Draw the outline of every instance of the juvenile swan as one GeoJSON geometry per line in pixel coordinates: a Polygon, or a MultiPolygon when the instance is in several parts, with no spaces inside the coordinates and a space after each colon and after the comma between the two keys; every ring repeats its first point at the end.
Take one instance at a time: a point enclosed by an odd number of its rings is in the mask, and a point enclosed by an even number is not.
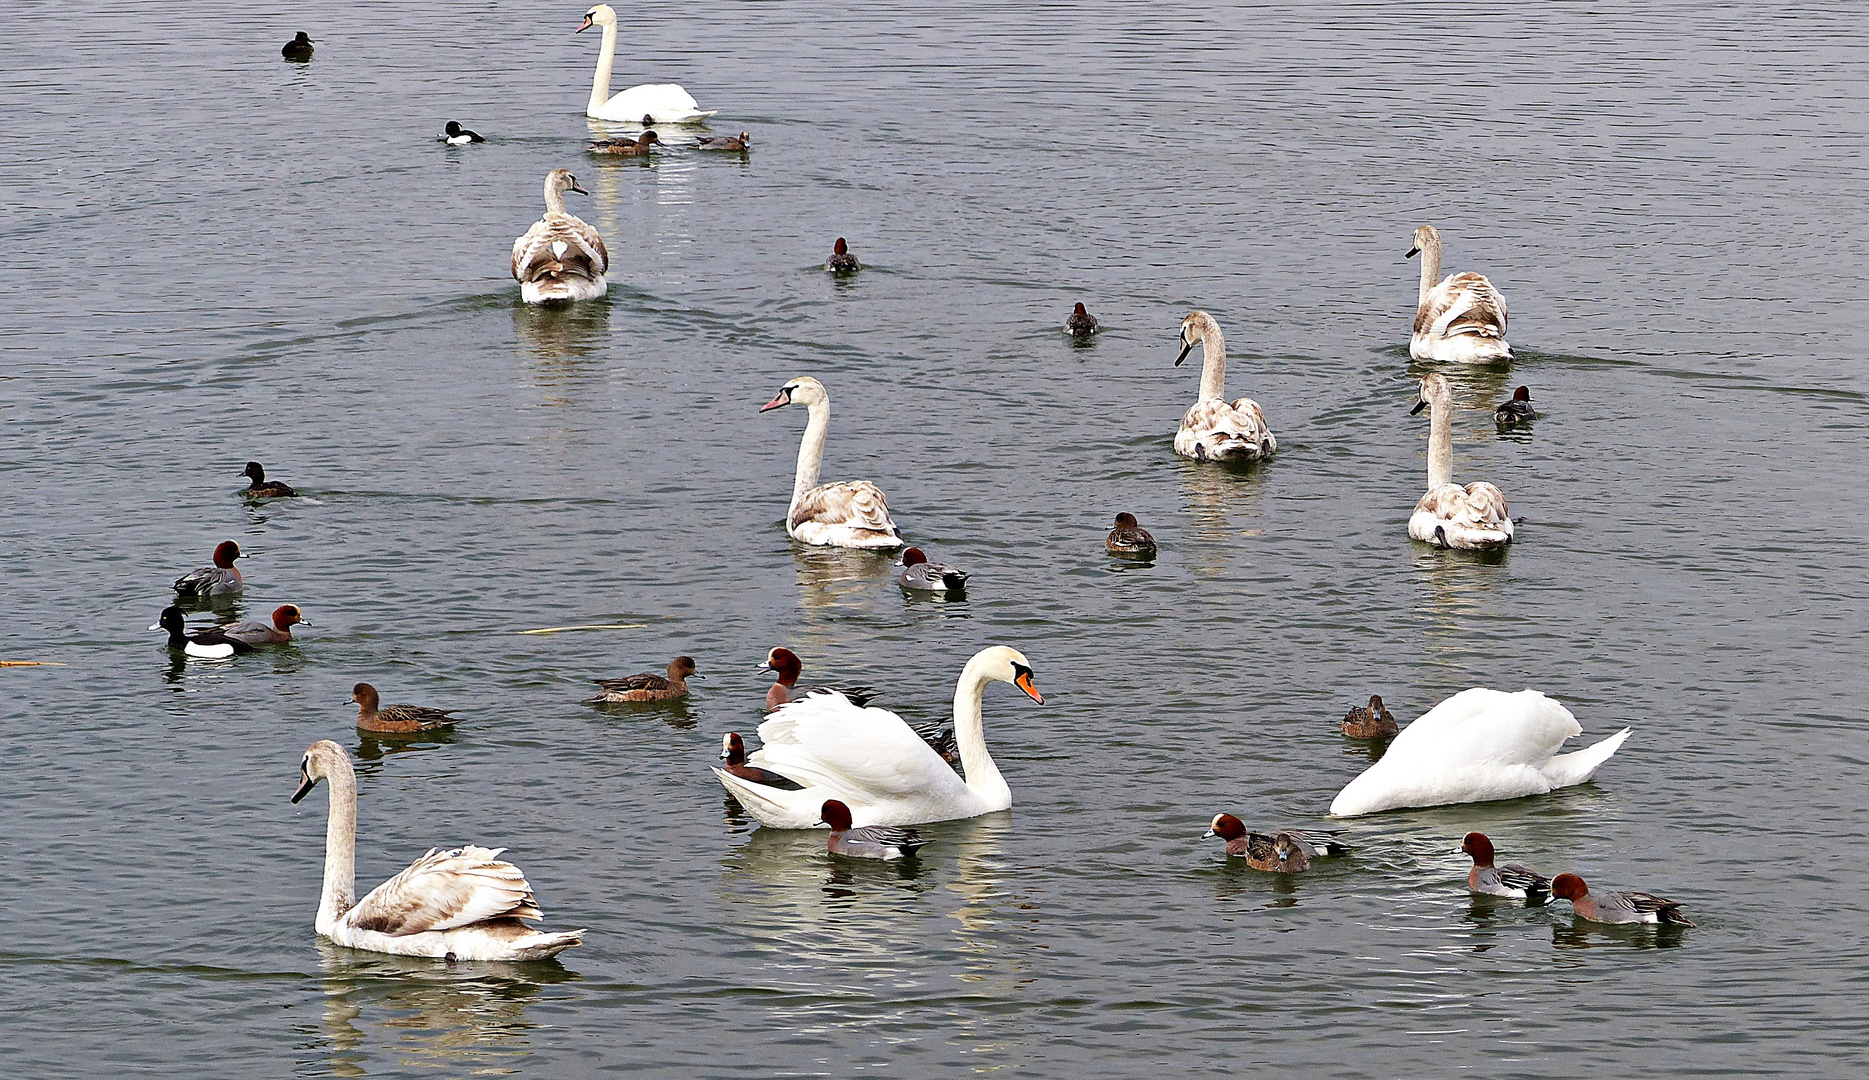
{"type": "Polygon", "coordinates": [[[1174,439],[1176,454],[1199,461],[1255,461],[1273,454],[1277,444],[1259,404],[1245,396],[1228,403],[1224,397],[1225,365],[1225,344],[1218,325],[1208,313],[1198,310],[1187,313],[1181,324],[1182,349],[1175,363],[1179,367],[1197,343],[1203,347],[1204,361],[1198,401],[1187,410],[1174,439]]]}
{"type": "Polygon", "coordinates": [[[523,301],[536,304],[559,300],[587,300],[606,295],[607,248],[596,229],[566,211],[562,193],[568,190],[588,195],[568,169],[557,169],[548,174],[544,182],[545,215],[514,243],[511,262],[513,277],[521,283],[523,301]]]}
{"type": "Polygon", "coordinates": [[[794,489],[787,518],[787,533],[806,544],[852,548],[893,549],[904,545],[889,514],[885,494],[871,482],[860,480],[818,484],[829,417],[828,394],[816,378],[799,377],[784,384],[773,399],[760,408],[761,413],[797,403],[807,406],[808,420],[797,460],[794,489]]]}
{"type": "Polygon", "coordinates": [[[605,3],[587,9],[583,23],[575,33],[580,33],[594,25],[602,27],[602,40],[590,98],[587,107],[587,116],[594,119],[637,122],[647,117],[658,123],[684,123],[698,121],[714,115],[714,111],[701,111],[693,97],[677,84],[641,84],[610,96],[609,88],[617,41],[617,18],[614,9],[605,3]]]}
{"type": "Polygon", "coordinates": [[[1441,238],[1434,226],[1423,225],[1415,231],[1413,244],[1406,257],[1422,256],[1418,306],[1409,350],[1412,358],[1479,363],[1510,361],[1514,357],[1506,338],[1508,312],[1503,296],[1484,275],[1467,271],[1438,281],[1441,267],[1441,238]]]}
{"type": "Polygon", "coordinates": [[[301,762],[301,783],[290,801],[296,804],[322,779],[330,781],[330,804],[323,890],[315,924],[317,933],[340,945],[384,953],[464,960],[532,960],[550,957],[580,943],[584,930],[545,934],[524,924],[543,917],[521,870],[497,857],[502,850],[470,846],[444,851],[433,849],[358,901],[353,899],[357,781],[346,750],[328,739],[310,745],[301,762]]]}
{"type": "Polygon", "coordinates": [[[1425,407],[1431,409],[1431,426],[1428,455],[1428,489],[1418,502],[1408,524],[1410,537],[1424,542],[1464,550],[1482,550],[1503,547],[1513,539],[1513,524],[1503,492],[1487,482],[1474,482],[1463,487],[1451,481],[1451,431],[1453,406],[1450,386],[1444,376],[1433,372],[1421,381],[1418,402],[1411,411],[1411,416],[1425,407]]]}

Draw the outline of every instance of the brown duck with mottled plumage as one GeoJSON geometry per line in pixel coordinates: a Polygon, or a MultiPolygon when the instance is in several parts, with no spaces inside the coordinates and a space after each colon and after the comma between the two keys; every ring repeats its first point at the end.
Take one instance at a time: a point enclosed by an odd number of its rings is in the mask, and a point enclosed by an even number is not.
{"type": "Polygon", "coordinates": [[[688,696],[687,678],[698,678],[694,658],[687,656],[678,656],[667,665],[666,676],[644,673],[616,679],[592,680],[603,688],[603,693],[592,699],[591,703],[648,702],[678,699],[688,696]]]}
{"type": "Polygon", "coordinates": [[[1140,527],[1134,515],[1120,512],[1115,519],[1115,526],[1106,537],[1106,550],[1110,555],[1152,557],[1157,553],[1157,546],[1151,534],[1140,527]]]}
{"type": "Polygon", "coordinates": [[[1342,722],[1342,731],[1345,736],[1356,739],[1374,739],[1394,737],[1399,731],[1399,725],[1384,705],[1380,696],[1371,695],[1367,707],[1351,707],[1342,722]]]}
{"type": "Polygon", "coordinates": [[[359,707],[356,725],[359,730],[381,734],[412,734],[450,728],[457,723],[450,710],[440,710],[423,706],[397,705],[381,705],[379,693],[370,683],[359,683],[354,686],[350,701],[359,707]]]}

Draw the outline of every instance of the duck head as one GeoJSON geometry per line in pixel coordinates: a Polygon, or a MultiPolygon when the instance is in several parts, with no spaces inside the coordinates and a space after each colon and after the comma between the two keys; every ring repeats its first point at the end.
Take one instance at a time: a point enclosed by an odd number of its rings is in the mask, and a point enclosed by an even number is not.
{"type": "Polygon", "coordinates": [[[272,614],[272,621],[275,628],[282,631],[286,630],[293,625],[311,625],[303,617],[301,611],[297,605],[288,604],[279,606],[272,614]]]}
{"type": "Polygon", "coordinates": [[[743,740],[737,732],[728,732],[723,737],[720,759],[732,765],[738,765],[743,763],[745,758],[745,752],[743,740]]]}
{"type": "Polygon", "coordinates": [[[1494,847],[1487,836],[1477,832],[1469,832],[1465,837],[1459,850],[1471,856],[1476,866],[1485,867],[1491,866],[1495,857],[1494,847]]]}
{"type": "Polygon", "coordinates": [[[847,831],[852,827],[853,819],[850,808],[840,800],[831,799],[823,802],[819,824],[827,825],[834,831],[847,831]]]}
{"type": "Polygon", "coordinates": [[[764,664],[757,670],[762,673],[767,672],[777,673],[779,683],[789,686],[795,683],[802,670],[802,662],[794,652],[784,647],[776,647],[770,650],[764,664]]]}
{"type": "Polygon", "coordinates": [[[1573,902],[1588,895],[1587,885],[1578,875],[1563,872],[1551,881],[1551,893],[1556,898],[1573,902]]]}
{"type": "Polygon", "coordinates": [[[179,607],[172,605],[167,607],[161,612],[158,622],[149,627],[149,631],[168,631],[172,636],[179,636],[184,628],[184,617],[179,607]]]}
{"type": "Polygon", "coordinates": [[[676,656],[667,666],[667,674],[671,680],[699,679],[703,677],[696,674],[696,662],[691,656],[676,656]]]}
{"type": "Polygon", "coordinates": [[[1217,837],[1229,841],[1242,837],[1247,833],[1242,821],[1233,815],[1222,813],[1216,815],[1211,821],[1209,830],[1203,834],[1203,840],[1217,837]]]}
{"type": "Polygon", "coordinates": [[[380,708],[380,699],[379,692],[369,683],[359,683],[354,686],[349,702],[358,705],[367,711],[374,712],[380,708]]]}
{"type": "Polygon", "coordinates": [[[242,475],[250,479],[253,485],[257,486],[264,483],[264,469],[258,461],[249,461],[246,465],[242,475]]]}
{"type": "Polygon", "coordinates": [[[212,560],[215,566],[221,568],[231,568],[235,560],[241,557],[242,553],[237,543],[231,540],[222,542],[214,549],[212,560]]]}

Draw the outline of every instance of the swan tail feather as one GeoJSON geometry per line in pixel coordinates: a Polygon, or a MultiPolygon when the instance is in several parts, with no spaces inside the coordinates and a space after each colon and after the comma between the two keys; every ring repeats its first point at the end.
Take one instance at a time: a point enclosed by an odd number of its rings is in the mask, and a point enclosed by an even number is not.
{"type": "Polygon", "coordinates": [[[1554,789],[1576,785],[1589,780],[1597,769],[1614,754],[1631,733],[1631,728],[1624,728],[1619,732],[1583,749],[1554,757],[1542,770],[1554,789]]]}
{"type": "Polygon", "coordinates": [[[728,792],[764,827],[792,829],[807,829],[815,826],[821,812],[824,799],[821,789],[787,790],[751,783],[715,767],[714,772],[728,792]]]}

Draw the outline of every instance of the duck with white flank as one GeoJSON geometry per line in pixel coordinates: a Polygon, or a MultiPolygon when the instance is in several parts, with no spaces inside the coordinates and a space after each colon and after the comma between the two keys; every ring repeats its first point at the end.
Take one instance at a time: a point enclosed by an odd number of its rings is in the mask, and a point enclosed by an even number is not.
{"type": "Polygon", "coordinates": [[[549,173],[544,182],[545,215],[514,243],[511,260],[512,276],[521,283],[523,301],[535,304],[561,300],[588,300],[606,295],[608,254],[598,230],[566,211],[562,195],[566,190],[588,195],[568,169],[556,169],[549,173]]]}
{"type": "Polygon", "coordinates": [[[899,587],[905,591],[952,594],[964,593],[969,574],[946,564],[930,562],[924,552],[914,546],[904,550],[900,565],[905,567],[898,577],[899,587]]]}
{"type": "Polygon", "coordinates": [[[1173,441],[1177,455],[1199,461],[1225,461],[1250,462],[1270,457],[1278,447],[1260,404],[1246,396],[1229,402],[1224,398],[1226,365],[1224,340],[1216,321],[1207,312],[1195,310],[1183,317],[1180,334],[1182,346],[1174,365],[1180,366],[1197,343],[1203,348],[1203,370],[1197,402],[1186,411],[1173,441]]]}
{"type": "Polygon", "coordinates": [[[415,734],[451,728],[459,722],[452,715],[453,710],[441,710],[428,707],[396,704],[382,705],[378,690],[369,683],[357,683],[349,700],[358,706],[356,725],[358,730],[380,734],[415,734]]]}
{"type": "Polygon", "coordinates": [[[283,497],[291,497],[296,495],[294,489],[280,481],[267,479],[262,465],[256,461],[248,461],[242,475],[249,479],[249,487],[242,492],[244,496],[255,499],[283,497]]]}
{"type": "Polygon", "coordinates": [[[785,383],[774,398],[759,409],[761,413],[803,403],[809,415],[797,460],[794,489],[785,524],[789,535],[805,544],[851,548],[896,549],[904,545],[889,514],[885,494],[874,484],[861,480],[818,484],[830,411],[827,392],[819,380],[802,376],[785,383]]]}
{"type": "Polygon", "coordinates": [[[486,142],[485,138],[472,130],[466,129],[457,121],[451,120],[445,124],[444,132],[438,136],[438,140],[442,141],[451,146],[462,146],[486,142]]]}
{"type": "Polygon", "coordinates": [[[1592,895],[1587,885],[1577,874],[1564,873],[1557,876],[1550,885],[1554,898],[1570,901],[1577,917],[1592,922],[1611,924],[1668,924],[1691,928],[1696,925],[1680,913],[1680,903],[1645,892],[1623,891],[1592,895]]]}
{"type": "Polygon", "coordinates": [[[1418,414],[1423,408],[1431,409],[1427,489],[1407,522],[1411,538],[1442,547],[1464,550],[1488,550],[1503,547],[1513,540],[1514,526],[1505,497],[1498,487],[1486,482],[1475,482],[1462,486],[1451,479],[1453,401],[1451,387],[1444,375],[1431,373],[1421,380],[1418,399],[1410,414],[1418,414]]]}
{"type": "Polygon", "coordinates": [[[613,703],[666,701],[687,697],[689,692],[686,680],[703,678],[696,674],[696,664],[691,656],[677,656],[667,665],[666,676],[649,673],[643,673],[621,678],[592,681],[603,688],[602,692],[588,703],[613,703]]]}
{"type": "Polygon", "coordinates": [[[1517,864],[1495,865],[1496,854],[1490,839],[1482,833],[1468,832],[1458,850],[1472,857],[1473,863],[1467,878],[1470,892],[1519,899],[1527,899],[1549,893],[1551,883],[1549,879],[1517,864]]]}
{"type": "Polygon", "coordinates": [[[1442,258],[1440,234],[1432,225],[1423,225],[1415,231],[1413,245],[1405,255],[1422,257],[1418,303],[1409,354],[1416,359],[1479,363],[1510,361],[1514,356],[1506,340],[1507,310],[1503,296],[1484,275],[1468,272],[1451,275],[1437,282],[1442,258]]]}
{"type": "Polygon", "coordinates": [[[297,605],[287,604],[276,608],[272,614],[270,623],[242,621],[222,626],[218,628],[227,637],[243,641],[250,645],[284,644],[292,641],[291,626],[296,625],[310,625],[297,605]]]}
{"type": "Polygon", "coordinates": [[[190,657],[209,659],[221,659],[254,651],[254,647],[246,642],[229,636],[219,627],[209,627],[193,634],[186,633],[183,614],[179,608],[173,605],[164,609],[157,624],[150,626],[151,631],[162,630],[168,633],[167,647],[190,657]]]}
{"type": "Polygon", "coordinates": [[[1393,716],[1385,707],[1380,696],[1371,695],[1367,707],[1351,707],[1342,722],[1342,731],[1345,736],[1356,739],[1379,739],[1392,737],[1398,733],[1399,727],[1393,716]]]}
{"type": "Polygon", "coordinates": [[[863,268],[854,254],[850,253],[846,239],[840,236],[835,240],[833,252],[824,266],[825,271],[842,274],[855,272],[863,268]]]}
{"type": "Polygon", "coordinates": [[[1307,870],[1312,858],[1341,856],[1350,850],[1338,840],[1336,833],[1324,831],[1284,830],[1269,834],[1247,830],[1242,821],[1233,815],[1222,813],[1214,817],[1202,839],[1219,837],[1226,841],[1225,853],[1231,857],[1243,857],[1252,869],[1278,873],[1296,873],[1307,870]]]}
{"type": "Polygon", "coordinates": [[[525,925],[543,917],[524,874],[514,865],[498,858],[504,849],[467,846],[446,851],[433,849],[359,900],[355,900],[356,777],[347,752],[328,739],[310,745],[301,762],[300,783],[290,800],[296,805],[322,780],[330,781],[330,801],[323,886],[315,923],[316,932],[339,945],[383,953],[467,961],[520,961],[545,959],[581,943],[584,929],[548,934],[525,925]]]}
{"type": "Polygon", "coordinates": [[[242,554],[237,542],[229,540],[217,545],[212,555],[213,565],[192,571],[177,579],[173,585],[174,592],[182,596],[222,596],[241,592],[244,587],[243,577],[233,564],[242,554]]]}
{"type": "Polygon", "coordinates": [[[1076,337],[1086,338],[1095,334],[1098,329],[1098,320],[1087,311],[1084,303],[1077,302],[1072,313],[1068,316],[1064,327],[1065,331],[1076,337]]]}
{"type": "Polygon", "coordinates": [[[1116,515],[1114,526],[1106,537],[1106,550],[1110,555],[1135,558],[1153,558],[1157,553],[1157,545],[1148,531],[1140,527],[1135,516],[1126,512],[1116,515]]]}
{"type": "Polygon", "coordinates": [[[852,827],[853,818],[849,807],[839,800],[831,799],[822,804],[819,823],[829,826],[831,831],[826,845],[832,854],[882,860],[895,860],[913,856],[928,843],[916,830],[885,826],[852,827]]]}
{"type": "Polygon", "coordinates": [[[1529,386],[1521,385],[1516,388],[1511,399],[1496,406],[1494,416],[1496,426],[1503,428],[1537,419],[1537,415],[1530,402],[1529,386]]]}
{"type": "Polygon", "coordinates": [[[617,38],[617,17],[613,8],[605,3],[587,9],[582,24],[575,34],[597,25],[603,29],[600,53],[587,106],[587,116],[594,119],[631,122],[647,118],[659,123],[693,123],[714,115],[714,111],[702,111],[692,96],[681,86],[674,84],[644,84],[631,87],[611,97],[609,90],[617,38]]]}

